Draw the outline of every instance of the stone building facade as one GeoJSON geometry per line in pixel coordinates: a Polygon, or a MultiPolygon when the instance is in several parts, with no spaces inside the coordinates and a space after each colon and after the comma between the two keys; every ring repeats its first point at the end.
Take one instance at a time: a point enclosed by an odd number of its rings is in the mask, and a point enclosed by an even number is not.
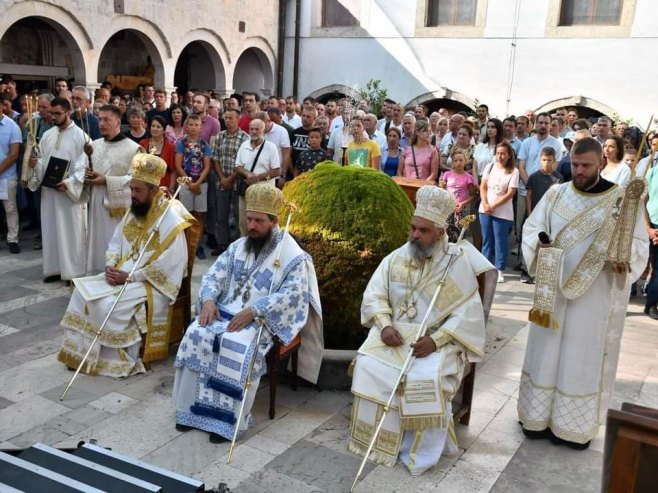
{"type": "Polygon", "coordinates": [[[276,84],[276,62],[279,9],[279,2],[275,0],[249,0],[227,1],[205,0],[47,0],[0,0],[0,73],[12,74],[17,80],[35,81],[40,86],[49,87],[55,77],[74,78],[76,83],[95,88],[109,75],[139,75],[145,68],[149,56],[154,69],[154,85],[168,90],[194,88],[206,90],[213,89],[223,95],[238,90],[254,90],[264,95],[269,94],[276,84]]]}

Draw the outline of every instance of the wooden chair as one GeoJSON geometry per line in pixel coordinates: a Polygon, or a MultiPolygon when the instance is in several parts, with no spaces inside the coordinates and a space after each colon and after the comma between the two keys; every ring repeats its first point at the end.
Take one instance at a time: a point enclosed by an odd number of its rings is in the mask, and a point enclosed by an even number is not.
{"type": "Polygon", "coordinates": [[[191,306],[194,301],[191,292],[191,281],[196,254],[197,247],[199,239],[198,226],[194,226],[185,230],[188,254],[187,267],[187,275],[183,278],[177,298],[172,308],[172,313],[169,344],[171,346],[179,343],[182,339],[187,327],[191,322],[191,306]]]}
{"type": "MultiPolygon", "coordinates": [[[[453,401],[453,413],[454,419],[458,420],[460,424],[468,425],[470,421],[473,397],[474,385],[476,370],[476,363],[469,363],[465,370],[461,385],[453,401]]],[[[495,291],[496,284],[490,281],[488,290],[486,289],[485,276],[497,276],[497,271],[493,270],[478,276],[479,293],[483,304],[485,325],[488,321],[495,291]]]]}
{"type": "Polygon", "coordinates": [[[287,345],[283,345],[278,337],[274,337],[274,345],[266,355],[267,369],[267,373],[269,381],[270,398],[269,413],[269,418],[274,420],[275,414],[275,405],[278,367],[280,361],[285,360],[289,357],[291,358],[291,369],[292,373],[291,386],[295,392],[297,389],[297,375],[298,353],[301,342],[301,335],[299,334],[287,345]]]}
{"type": "Polygon", "coordinates": [[[624,403],[621,410],[609,409],[607,415],[602,488],[601,491],[607,493],[647,493],[656,491],[656,485],[658,481],[658,470],[656,466],[658,462],[658,410],[629,403],[624,403]]]}

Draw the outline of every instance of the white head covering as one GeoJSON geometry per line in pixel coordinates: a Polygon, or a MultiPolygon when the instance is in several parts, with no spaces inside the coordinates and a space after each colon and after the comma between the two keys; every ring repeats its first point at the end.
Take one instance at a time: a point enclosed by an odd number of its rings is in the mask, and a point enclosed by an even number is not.
{"type": "Polygon", "coordinates": [[[447,226],[447,219],[454,210],[456,204],[455,200],[450,192],[434,185],[424,185],[417,191],[416,198],[416,209],[414,215],[431,221],[442,228],[447,226]]]}

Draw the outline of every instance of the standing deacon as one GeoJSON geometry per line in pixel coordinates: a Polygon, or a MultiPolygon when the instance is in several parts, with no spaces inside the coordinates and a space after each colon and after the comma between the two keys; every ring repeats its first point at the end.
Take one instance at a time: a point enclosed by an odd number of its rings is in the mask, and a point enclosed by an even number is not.
{"type": "Polygon", "coordinates": [[[80,159],[86,168],[85,173],[85,182],[91,186],[91,194],[88,213],[89,218],[88,239],[87,273],[93,274],[104,271],[105,265],[105,252],[115,229],[131,204],[130,184],[131,176],[131,160],[141,147],[121,133],[121,115],[117,106],[105,105],[100,109],[99,122],[102,138],[92,141],[93,152],[91,156],[92,168],[88,167],[88,158],[85,154],[80,159]]]}
{"type": "Polygon", "coordinates": [[[83,150],[87,137],[83,131],[70,119],[71,106],[68,100],[59,97],[52,100],[49,108],[54,127],[44,133],[40,141],[41,156],[38,160],[33,153],[28,165],[36,171],[30,174],[28,188],[35,193],[41,186],[41,220],[43,251],[43,263],[44,283],[60,280],[70,280],[85,274],[86,264],[86,219],[83,188],[86,167],[81,159],[84,155],[83,150]],[[68,175],[54,189],[41,185],[47,168],[52,159],[68,163],[69,168],[68,175]]]}
{"type": "Polygon", "coordinates": [[[302,341],[299,353],[298,375],[314,384],[317,380],[322,357],[323,342],[320,300],[312,259],[305,253],[291,236],[280,230],[277,216],[283,203],[283,194],[278,188],[266,184],[254,184],[246,190],[246,207],[248,235],[232,243],[203,277],[199,298],[199,316],[188,329],[179,349],[174,365],[176,369],[173,394],[176,411],[176,428],[181,431],[197,428],[210,433],[210,441],[215,443],[232,439],[242,399],[246,399],[239,430],[246,430],[251,421],[251,411],[260,377],[266,373],[265,356],[272,346],[274,337],[278,337],[283,344],[290,344],[301,331],[302,341]],[[250,359],[256,358],[248,392],[244,391],[250,359]],[[264,329],[259,347],[255,349],[256,335],[261,323],[264,329]]]}
{"type": "Polygon", "coordinates": [[[176,199],[167,211],[169,202],[159,188],[160,181],[167,171],[167,165],[161,158],[148,154],[138,154],[132,158],[131,203],[130,212],[123,217],[115,230],[105,256],[105,273],[94,277],[95,283],[78,281],[61,324],[66,330],[63,344],[57,359],[72,369],[78,367],[101,325],[116,300],[116,294],[124,283],[129,283],[81,370],[85,374],[124,377],[144,371],[143,363],[167,357],[170,321],[170,307],[176,300],[187,265],[188,250],[186,242],[186,230],[191,227],[189,235],[199,235],[196,221],[176,199]],[[158,231],[150,242],[131,279],[127,278],[158,221],[164,215],[158,231]],[[140,347],[146,334],[143,355],[140,360],[140,347]]]}
{"type": "Polygon", "coordinates": [[[625,190],[599,176],[604,163],[601,144],[589,136],[575,142],[571,150],[572,181],[551,187],[527,219],[523,228],[523,252],[532,276],[536,271],[534,303],[530,315],[529,336],[519,389],[518,413],[525,435],[535,438],[548,438],[576,449],[586,448],[597,433],[601,415],[606,410],[615,377],[621,336],[627,307],[630,281],[638,278],[647,264],[647,235],[643,227],[642,208],[638,204],[642,190],[636,187],[641,180],[631,182],[625,190]]]}
{"type": "Polygon", "coordinates": [[[455,202],[450,192],[431,185],[420,187],[416,197],[417,205],[412,221],[409,241],[386,257],[374,273],[365,291],[361,308],[361,323],[370,329],[368,337],[358,351],[352,386],[354,398],[349,449],[362,456],[371,442],[373,431],[388,399],[409,351],[416,357],[407,375],[399,395],[385,419],[371,456],[379,463],[392,467],[399,458],[416,477],[437,463],[443,453],[452,454],[458,451],[452,416],[451,401],[459,388],[466,363],[479,361],[484,357],[485,334],[485,316],[478,290],[477,275],[491,270],[493,276],[486,276],[489,292],[493,288],[494,268],[470,243],[450,244],[445,233],[448,217],[454,212],[455,202]],[[428,309],[429,313],[426,335],[410,346],[428,309]],[[445,281],[435,306],[429,306],[436,287],[445,276],[445,281]]]}

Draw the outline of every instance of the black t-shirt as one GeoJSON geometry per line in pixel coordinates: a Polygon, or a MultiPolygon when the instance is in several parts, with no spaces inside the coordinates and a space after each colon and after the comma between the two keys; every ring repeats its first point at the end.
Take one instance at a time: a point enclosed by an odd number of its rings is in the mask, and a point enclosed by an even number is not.
{"type": "Polygon", "coordinates": [[[555,184],[562,183],[563,179],[562,175],[555,171],[552,174],[548,175],[539,170],[530,176],[526,185],[526,189],[532,191],[531,204],[532,209],[534,210],[536,206],[549,188],[555,184]]]}
{"type": "Polygon", "coordinates": [[[294,129],[292,136],[291,142],[292,154],[292,160],[294,165],[297,166],[298,164],[299,157],[302,151],[308,149],[308,131],[301,127],[294,129]]]}

